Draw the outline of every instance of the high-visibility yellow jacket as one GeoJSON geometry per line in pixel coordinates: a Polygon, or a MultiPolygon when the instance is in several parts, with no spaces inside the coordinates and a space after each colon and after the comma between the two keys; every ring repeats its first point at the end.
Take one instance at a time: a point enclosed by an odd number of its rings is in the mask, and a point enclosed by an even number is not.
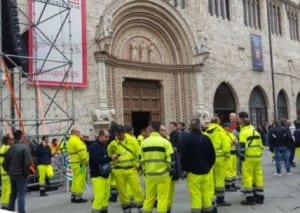
{"type": "Polygon", "coordinates": [[[139,136],[138,134],[137,140],[139,144],[140,146],[142,142],[143,142],[144,138],[144,137],[141,133],[139,136]]]}
{"type": "Polygon", "coordinates": [[[88,155],[87,148],[84,142],[76,135],[71,135],[66,145],[67,152],[69,156],[69,160],[71,164],[77,164],[77,163],[86,165],[88,161],[88,155]]]}
{"type": "Polygon", "coordinates": [[[2,164],[3,166],[3,163],[5,156],[6,153],[10,147],[10,145],[2,144],[0,148],[0,167],[1,165],[0,170],[2,176],[8,175],[6,174],[8,173],[4,170],[2,164]]]}
{"type": "Polygon", "coordinates": [[[260,160],[263,154],[263,145],[261,137],[259,133],[255,129],[252,125],[246,125],[248,126],[243,126],[240,131],[239,138],[239,142],[240,152],[243,158],[244,157],[246,159],[255,161],[260,160]]]}
{"type": "Polygon", "coordinates": [[[147,176],[158,176],[163,175],[170,172],[171,165],[172,161],[172,156],[174,152],[173,148],[170,142],[164,138],[157,132],[152,132],[149,137],[146,138],[141,145],[141,163],[143,170],[144,174],[147,176]]]}
{"type": "Polygon", "coordinates": [[[115,154],[119,155],[119,158],[115,161],[113,162],[114,168],[118,169],[119,168],[124,168],[124,169],[132,167],[139,167],[139,145],[135,137],[132,136],[126,133],[125,134],[125,139],[122,141],[118,140],[117,138],[110,143],[107,148],[107,153],[111,156],[115,154]]]}
{"type": "Polygon", "coordinates": [[[225,129],[225,132],[228,138],[230,139],[231,143],[231,149],[230,153],[232,154],[236,154],[236,145],[233,143],[236,141],[236,137],[233,132],[227,131],[225,129]]]}
{"type": "Polygon", "coordinates": [[[231,145],[231,141],[229,137],[227,136],[225,131],[221,125],[215,123],[211,123],[206,131],[207,134],[211,140],[215,149],[216,157],[218,161],[218,158],[228,158],[230,155],[231,145]]]}

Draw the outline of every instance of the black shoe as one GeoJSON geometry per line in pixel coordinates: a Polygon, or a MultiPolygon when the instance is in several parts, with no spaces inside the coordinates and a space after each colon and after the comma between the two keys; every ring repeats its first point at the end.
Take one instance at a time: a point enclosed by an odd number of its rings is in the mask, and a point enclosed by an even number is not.
{"type": "Polygon", "coordinates": [[[241,205],[255,205],[255,202],[253,201],[243,200],[242,202],[241,200],[241,205]]]}
{"type": "Polygon", "coordinates": [[[216,204],[218,205],[216,206],[220,207],[231,206],[231,203],[229,202],[224,201],[216,204]]]}
{"type": "Polygon", "coordinates": [[[111,195],[109,199],[110,202],[117,202],[117,195],[111,195]]]}
{"type": "Polygon", "coordinates": [[[237,188],[233,187],[230,187],[226,188],[226,191],[231,192],[236,192],[237,190],[237,188]]]}
{"type": "Polygon", "coordinates": [[[50,195],[46,193],[41,193],[40,196],[43,197],[50,195]]]}
{"type": "Polygon", "coordinates": [[[87,202],[87,199],[80,198],[78,199],[74,199],[73,203],[83,203],[87,202]]]}

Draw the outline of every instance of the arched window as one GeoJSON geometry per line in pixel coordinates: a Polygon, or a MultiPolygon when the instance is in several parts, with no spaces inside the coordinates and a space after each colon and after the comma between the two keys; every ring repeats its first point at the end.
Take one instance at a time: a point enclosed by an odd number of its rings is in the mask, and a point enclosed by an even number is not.
{"type": "Polygon", "coordinates": [[[254,126],[259,127],[259,125],[263,125],[265,121],[267,121],[268,120],[267,115],[267,107],[265,99],[263,94],[260,88],[259,87],[255,87],[251,93],[250,98],[249,104],[250,116],[251,121],[254,126]]]}
{"type": "Polygon", "coordinates": [[[226,83],[221,83],[219,87],[217,89],[214,98],[214,113],[220,118],[221,122],[225,122],[229,121],[229,114],[232,112],[236,112],[236,104],[234,96],[231,89],[226,83]]]}
{"type": "Polygon", "coordinates": [[[284,118],[288,118],[288,114],[287,103],[286,96],[283,90],[281,90],[278,95],[277,100],[277,107],[278,117],[279,119],[284,118]]]}
{"type": "Polygon", "coordinates": [[[300,120],[300,92],[297,97],[296,103],[296,107],[297,119],[300,120]]]}

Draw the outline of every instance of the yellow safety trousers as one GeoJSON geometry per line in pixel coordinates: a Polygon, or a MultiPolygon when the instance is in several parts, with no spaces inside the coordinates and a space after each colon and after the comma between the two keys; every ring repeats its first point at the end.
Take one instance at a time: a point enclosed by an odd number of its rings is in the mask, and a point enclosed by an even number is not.
{"type": "Polygon", "coordinates": [[[40,187],[41,186],[45,186],[46,180],[46,178],[51,178],[55,175],[54,174],[53,168],[51,164],[47,165],[38,165],[39,182],[40,187]]]}
{"type": "Polygon", "coordinates": [[[105,178],[100,176],[99,177],[95,177],[91,178],[94,193],[94,197],[92,205],[92,212],[98,212],[103,210],[107,210],[109,202],[110,190],[110,182],[109,178],[105,178]]]}
{"type": "Polygon", "coordinates": [[[211,187],[211,175],[210,173],[201,175],[199,175],[189,172],[187,175],[187,183],[190,196],[191,200],[191,209],[194,213],[195,212],[207,211],[212,209],[212,195],[211,190],[207,189],[211,187]]]}
{"type": "Polygon", "coordinates": [[[75,164],[71,164],[71,168],[73,176],[72,179],[71,189],[71,193],[77,197],[81,197],[84,192],[85,188],[86,180],[86,175],[87,171],[86,166],[80,165],[81,164],[77,164],[73,163],[75,164]]]}
{"type": "Polygon", "coordinates": [[[131,201],[128,192],[128,187],[130,187],[132,196],[136,205],[138,206],[142,206],[144,196],[142,188],[140,181],[138,171],[134,168],[130,168],[132,169],[114,169],[113,172],[116,182],[116,184],[120,198],[120,200],[122,207],[129,207],[127,206],[131,204],[131,201]]]}
{"type": "Polygon", "coordinates": [[[157,201],[157,213],[166,213],[168,209],[168,202],[170,190],[171,182],[171,178],[169,174],[164,174],[166,175],[154,176],[146,176],[145,179],[146,196],[143,205],[143,212],[146,213],[152,213],[153,206],[155,202],[156,199],[157,201]]]}

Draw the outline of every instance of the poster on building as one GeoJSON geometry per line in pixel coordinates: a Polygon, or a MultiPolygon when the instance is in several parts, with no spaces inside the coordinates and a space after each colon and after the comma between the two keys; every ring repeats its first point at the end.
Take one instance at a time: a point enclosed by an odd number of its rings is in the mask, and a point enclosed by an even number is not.
{"type": "Polygon", "coordinates": [[[252,62],[253,70],[258,71],[263,71],[264,67],[263,61],[262,44],[262,40],[260,35],[252,34],[251,35],[251,44],[252,58],[252,62]]]}
{"type": "Polygon", "coordinates": [[[29,54],[32,59],[29,64],[29,71],[32,81],[37,81],[39,85],[52,86],[58,86],[65,84],[76,87],[87,87],[87,53],[86,30],[86,9],[85,0],[29,0],[29,5],[30,19],[34,25],[29,33],[29,54]]]}

